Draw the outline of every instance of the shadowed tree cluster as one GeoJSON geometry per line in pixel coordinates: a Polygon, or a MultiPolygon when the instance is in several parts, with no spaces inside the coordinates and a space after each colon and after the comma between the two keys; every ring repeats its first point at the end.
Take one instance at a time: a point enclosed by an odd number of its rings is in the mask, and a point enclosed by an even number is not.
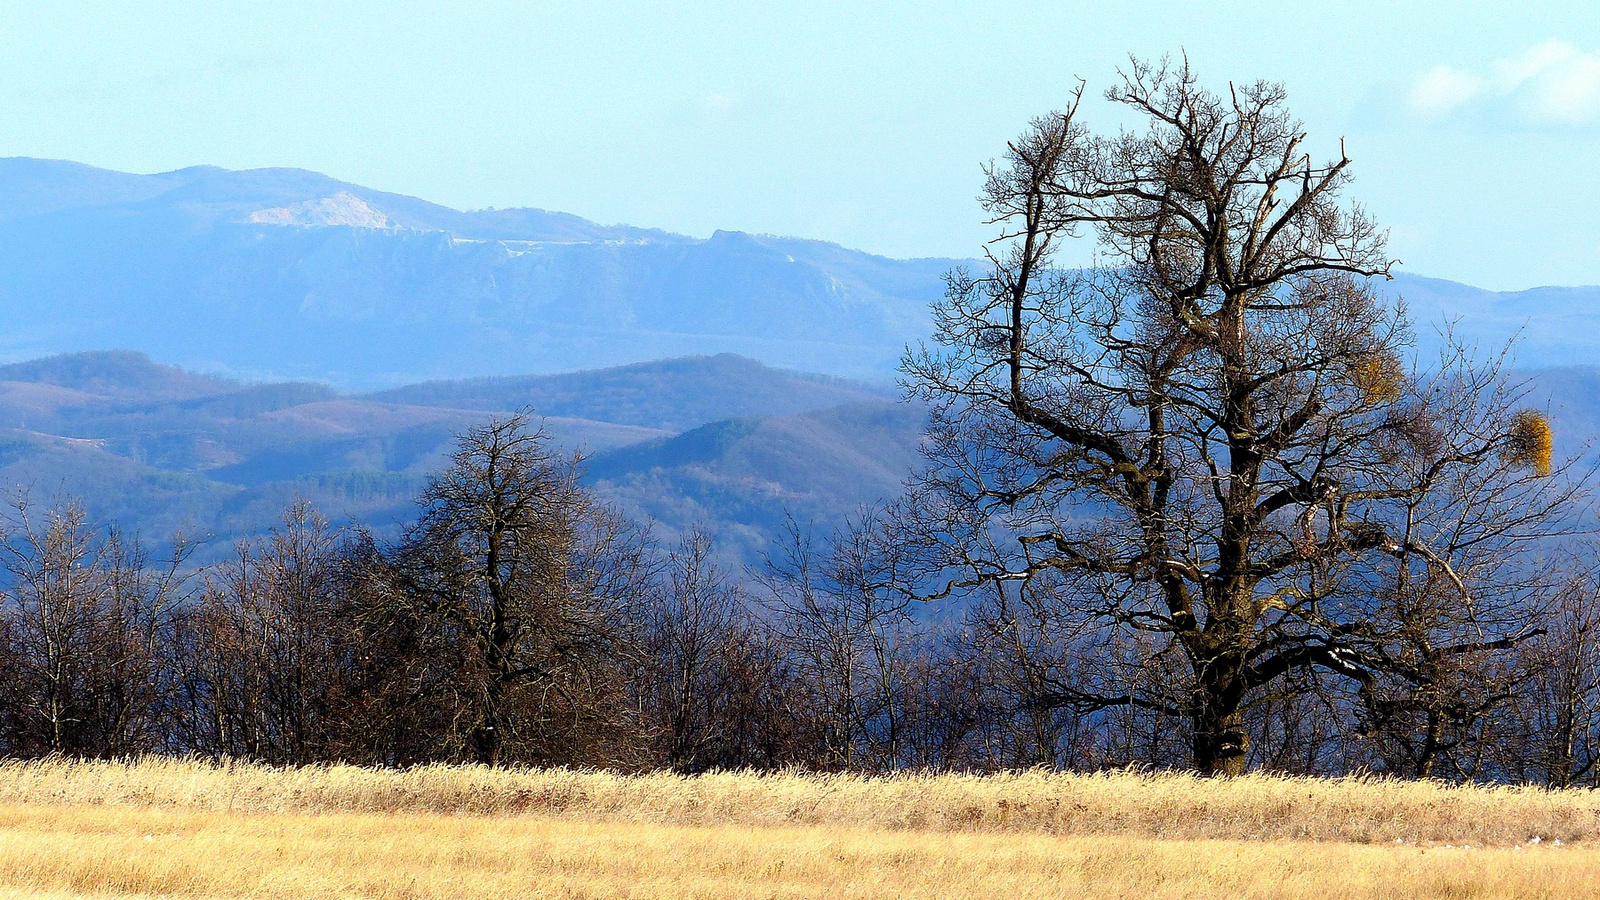
{"type": "MultiPolygon", "coordinates": [[[[157,751],[294,764],[339,761],[398,766],[437,761],[679,770],[812,768],[826,770],[1183,767],[1193,763],[1193,665],[1168,631],[1123,626],[1100,595],[1060,577],[997,579],[931,605],[907,589],[930,559],[924,520],[898,505],[867,512],[821,542],[797,525],[764,570],[747,578],[719,567],[711,540],[700,532],[664,551],[578,486],[576,460],[555,453],[518,418],[467,431],[454,461],[423,493],[419,519],[394,546],[380,547],[358,528],[331,528],[308,504],[294,503],[270,537],[241,543],[230,560],[200,569],[184,566],[187,544],[157,565],[115,530],[92,524],[77,503],[42,511],[18,502],[5,541],[6,603],[0,615],[0,751],[13,756],[117,757],[157,751]]],[[[1502,519],[1467,514],[1474,502],[1459,490],[1416,512],[1436,524],[1454,510],[1456,539],[1429,551],[1448,563],[1375,568],[1343,587],[1369,617],[1344,633],[1350,657],[1344,668],[1290,667],[1270,689],[1245,697],[1237,724],[1247,766],[1324,775],[1366,768],[1415,776],[1576,784],[1600,782],[1600,649],[1595,580],[1569,564],[1530,569],[1481,531],[1502,519]]],[[[990,528],[986,553],[1021,540],[1010,526],[990,528]]]]}

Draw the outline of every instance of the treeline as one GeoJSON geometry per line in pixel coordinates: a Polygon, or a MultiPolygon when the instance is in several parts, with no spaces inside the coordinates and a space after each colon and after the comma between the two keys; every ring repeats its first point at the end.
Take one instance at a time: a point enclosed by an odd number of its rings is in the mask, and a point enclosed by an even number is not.
{"type": "MultiPolygon", "coordinates": [[[[1126,690],[1181,706],[1185,680],[1147,647],[1119,644],[1115,630],[1085,631],[1038,603],[926,604],[890,587],[905,547],[889,514],[869,514],[819,547],[798,526],[762,573],[722,571],[703,533],[665,550],[578,485],[575,459],[555,453],[518,417],[466,432],[450,467],[428,483],[417,520],[393,546],[380,546],[359,528],[334,529],[304,502],[293,505],[270,537],[239,544],[229,561],[194,570],[181,542],[159,563],[114,529],[92,523],[78,503],[42,510],[16,503],[4,548],[6,595],[0,630],[0,750],[10,757],[178,754],[296,764],[342,761],[395,767],[435,761],[680,770],[808,768],[835,770],[1176,767],[1190,764],[1187,720],[1149,704],[1068,703],[1086,680],[1139,679],[1126,690]]],[[[1366,769],[1411,775],[1566,784],[1600,782],[1600,606],[1593,584],[1572,578],[1537,634],[1510,646],[1466,655],[1404,691],[1350,688],[1315,675],[1249,708],[1251,764],[1277,771],[1330,774],[1366,769]]]]}

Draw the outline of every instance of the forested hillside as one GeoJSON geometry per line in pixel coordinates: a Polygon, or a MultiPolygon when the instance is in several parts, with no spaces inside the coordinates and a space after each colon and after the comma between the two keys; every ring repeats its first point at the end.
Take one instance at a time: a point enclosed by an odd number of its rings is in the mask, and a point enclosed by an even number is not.
{"type": "Polygon", "coordinates": [[[921,413],[899,403],[893,390],[834,378],[776,370],[734,355],[675,359],[591,372],[426,383],[368,395],[349,395],[312,383],[241,383],[158,364],[139,354],[116,352],[60,356],[0,367],[0,486],[44,498],[80,496],[95,513],[159,543],[178,530],[212,541],[207,553],[224,553],[233,538],[264,532],[294,496],[310,499],[335,521],[360,521],[386,539],[410,512],[425,475],[442,466],[453,434],[492,416],[531,408],[558,447],[587,454],[588,479],[635,516],[660,519],[666,539],[697,523],[729,537],[729,552],[752,563],[787,514],[829,523],[864,503],[891,496],[914,463],[921,413]]]}
{"type": "MultiPolygon", "coordinates": [[[[247,383],[196,374],[128,352],[70,354],[0,367],[0,488],[43,496],[80,495],[95,513],[159,542],[179,530],[213,543],[206,553],[225,553],[233,538],[263,533],[295,496],[310,499],[335,521],[359,521],[387,538],[410,513],[425,475],[443,465],[452,434],[491,416],[531,408],[558,446],[587,454],[586,480],[631,515],[654,523],[666,541],[699,524],[717,536],[731,562],[758,565],[789,517],[822,536],[861,507],[895,496],[919,458],[926,412],[901,400],[894,388],[770,368],[738,356],[694,357],[552,376],[512,376],[423,383],[369,394],[346,394],[313,382],[247,383]]],[[[1600,367],[1566,367],[1529,374],[1530,404],[1550,409],[1559,453],[1587,455],[1600,428],[1600,367]]]]}

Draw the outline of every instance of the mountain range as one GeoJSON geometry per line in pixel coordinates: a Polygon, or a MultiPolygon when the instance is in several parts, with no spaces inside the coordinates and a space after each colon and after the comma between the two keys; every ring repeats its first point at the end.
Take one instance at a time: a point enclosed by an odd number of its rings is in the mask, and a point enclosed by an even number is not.
{"type": "Polygon", "coordinates": [[[437,378],[567,371],[680,355],[735,352],[787,367],[880,378],[890,374],[904,344],[926,332],[928,302],[938,295],[951,260],[890,260],[820,242],[720,232],[702,240],[638,228],[601,226],[569,215],[527,209],[463,212],[297,170],[228,171],[204,166],[156,175],[127,175],[54,160],[0,159],[0,308],[0,354],[13,360],[55,353],[113,348],[131,349],[193,369],[252,379],[309,379],[361,390],[437,378]]]}
{"type": "MultiPolygon", "coordinates": [[[[55,160],[0,159],[0,310],[0,464],[0,490],[85,497],[93,514],[158,540],[179,530],[212,538],[207,553],[225,553],[230,538],[262,533],[295,495],[310,498],[335,521],[360,521],[392,537],[425,477],[446,460],[452,434],[490,416],[531,408],[558,446],[588,454],[587,479],[595,489],[670,539],[693,524],[710,527],[737,562],[753,563],[788,517],[827,529],[864,504],[892,495],[916,461],[925,411],[899,401],[891,380],[902,352],[929,332],[929,307],[957,259],[892,260],[816,241],[721,232],[702,239],[531,209],[461,211],[292,169],[233,171],[204,167],[137,176],[55,160]]],[[[1490,351],[1520,336],[1517,364],[1534,377],[1532,401],[1550,406],[1564,451],[1581,451],[1600,427],[1600,288],[1546,288],[1501,294],[1402,273],[1380,288],[1405,296],[1425,355],[1445,327],[1490,351]]]]}
{"type": "MultiPolygon", "coordinates": [[[[927,412],[879,385],[776,369],[734,354],[672,359],[561,375],[490,377],[424,383],[365,394],[342,393],[314,382],[245,383],[186,371],[125,351],[63,355],[0,367],[0,494],[42,502],[81,497],[93,513],[159,545],[177,531],[206,541],[201,560],[227,554],[234,539],[264,534],[294,497],[308,498],[333,521],[364,524],[382,539],[397,537],[428,474],[445,466],[455,433],[491,417],[531,410],[555,448],[583,453],[586,483],[669,543],[694,526],[713,532],[729,564],[755,566],[791,519],[823,536],[863,506],[893,497],[917,463],[927,412]]],[[[1561,455],[1590,453],[1600,426],[1600,366],[1552,368],[1529,374],[1529,403],[1550,410],[1561,455]]]]}
{"type": "MultiPolygon", "coordinates": [[[[668,357],[733,352],[779,367],[881,381],[891,379],[904,347],[928,333],[928,304],[942,294],[945,274],[961,259],[886,259],[824,242],[719,231],[705,239],[628,226],[604,226],[567,214],[528,209],[462,211],[296,169],[227,170],[205,166],[152,175],[119,173],[63,161],[0,158],[0,362],[85,350],[128,349],[195,371],[251,380],[312,380],[348,390],[371,390],[435,379],[587,370],[668,357]]],[[[1459,319],[1489,346],[1521,333],[1523,366],[1542,367],[1600,362],[1599,288],[1545,288],[1503,294],[1404,273],[1382,287],[1407,297],[1425,350],[1438,326],[1459,319]]]]}

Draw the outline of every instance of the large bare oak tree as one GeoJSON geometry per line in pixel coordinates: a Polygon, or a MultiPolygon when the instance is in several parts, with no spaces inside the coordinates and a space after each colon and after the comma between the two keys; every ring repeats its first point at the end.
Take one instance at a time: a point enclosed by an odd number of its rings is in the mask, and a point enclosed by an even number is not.
{"type": "Polygon", "coordinates": [[[1232,85],[1219,94],[1200,87],[1189,67],[1134,62],[1107,96],[1143,125],[1115,135],[1095,135],[1078,120],[1080,90],[1066,110],[1037,119],[990,170],[982,201],[1001,231],[981,272],[953,272],[946,299],[936,308],[935,346],[907,355],[907,384],[937,406],[928,467],[904,505],[909,540],[927,553],[918,589],[923,597],[986,593],[1004,603],[1050,602],[1070,624],[1065,639],[1125,661],[1136,646],[1138,665],[1076,666],[1076,677],[1041,680],[1031,702],[1094,709],[1136,707],[1173,716],[1187,731],[1195,766],[1204,773],[1236,774],[1247,766],[1247,710],[1274,692],[1330,676],[1375,696],[1396,678],[1421,690],[1445,660],[1475,658],[1510,646],[1529,635],[1529,582],[1506,579],[1508,561],[1552,526],[1574,492],[1552,478],[1549,426],[1500,374],[1462,352],[1414,364],[1404,309],[1373,290],[1391,268],[1382,230],[1342,194],[1352,178],[1345,154],[1317,162],[1276,84],[1232,85]],[[1072,238],[1096,239],[1097,265],[1074,271],[1054,263],[1061,245],[1072,238]]]}

